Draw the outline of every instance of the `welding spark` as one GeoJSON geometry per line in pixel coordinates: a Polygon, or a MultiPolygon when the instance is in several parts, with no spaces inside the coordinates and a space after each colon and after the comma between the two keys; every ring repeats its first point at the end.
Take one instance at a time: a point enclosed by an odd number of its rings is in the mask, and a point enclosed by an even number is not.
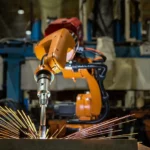
{"type": "MultiPolygon", "coordinates": [[[[16,112],[11,109],[7,107],[4,108],[0,106],[0,139],[18,139],[22,138],[33,139],[40,139],[40,136],[36,129],[34,124],[28,114],[27,116],[23,110],[17,110],[16,112]]],[[[128,119],[134,115],[126,115],[126,116],[118,118],[117,117],[112,119],[107,120],[103,122],[93,125],[92,125],[89,127],[81,129],[78,131],[74,133],[69,135],[62,138],[60,139],[87,139],[91,138],[104,139],[108,139],[119,138],[128,137],[132,135],[130,134],[124,134],[108,136],[108,134],[118,133],[123,130],[117,129],[116,128],[118,125],[127,123],[137,120],[135,119],[128,119]]],[[[59,131],[58,129],[51,135],[49,135],[50,129],[51,128],[47,129],[47,130],[45,134],[46,135],[46,139],[51,139],[58,138],[59,135],[65,127],[65,124],[59,131]]],[[[131,134],[134,135],[138,133],[136,133],[131,134]]]]}

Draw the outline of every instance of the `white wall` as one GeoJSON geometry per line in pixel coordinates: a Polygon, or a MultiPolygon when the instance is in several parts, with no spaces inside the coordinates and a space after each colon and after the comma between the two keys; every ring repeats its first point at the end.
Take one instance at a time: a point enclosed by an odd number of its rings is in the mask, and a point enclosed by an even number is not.
{"type": "MultiPolygon", "coordinates": [[[[150,59],[141,59],[135,58],[137,59],[125,58],[118,58],[113,61],[107,61],[106,63],[108,67],[108,70],[106,78],[104,84],[106,89],[113,90],[127,90],[131,89],[144,90],[150,90],[150,59]]],[[[21,88],[27,90],[37,90],[37,88],[33,75],[36,68],[39,64],[39,61],[35,60],[26,60],[26,64],[22,65],[22,69],[21,74],[22,72],[21,79],[21,88]]],[[[78,79],[75,84],[71,79],[65,79],[60,75],[55,76],[55,80],[51,86],[51,90],[60,90],[73,89],[71,90],[80,89],[86,89],[88,88],[85,80],[81,79],[78,79]]]]}
{"type": "MultiPolygon", "coordinates": [[[[21,88],[25,90],[37,90],[37,85],[34,79],[34,73],[39,64],[39,61],[35,59],[29,60],[31,59],[27,59],[25,63],[21,67],[21,88]]],[[[74,89],[72,90],[79,89],[87,89],[87,85],[85,80],[81,79],[77,79],[76,83],[74,83],[72,79],[65,79],[61,76],[63,75],[56,75],[54,80],[51,86],[51,90],[61,90],[74,89]]]]}

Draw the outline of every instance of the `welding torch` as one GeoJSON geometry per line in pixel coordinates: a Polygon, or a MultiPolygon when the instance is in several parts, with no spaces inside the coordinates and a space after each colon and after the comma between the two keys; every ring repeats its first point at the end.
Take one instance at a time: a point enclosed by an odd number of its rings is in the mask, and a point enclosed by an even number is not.
{"type": "Polygon", "coordinates": [[[37,93],[37,95],[39,99],[39,104],[41,109],[40,118],[40,122],[39,133],[40,139],[45,139],[46,137],[46,108],[48,104],[48,101],[51,95],[50,90],[50,85],[51,83],[54,79],[54,75],[47,69],[45,68],[47,68],[44,64],[44,58],[48,55],[44,55],[41,60],[41,64],[40,64],[34,77],[37,83],[38,88],[37,93]]]}
{"type": "Polygon", "coordinates": [[[39,99],[39,103],[41,108],[40,119],[40,125],[39,132],[40,138],[43,138],[44,139],[46,135],[45,136],[46,130],[46,109],[48,102],[49,96],[50,98],[49,84],[50,80],[50,76],[42,73],[41,73],[37,76],[38,90],[37,95],[39,99]]]}
{"type": "Polygon", "coordinates": [[[74,48],[76,44],[76,38],[75,34],[71,33],[70,32],[69,30],[65,29],[61,29],[51,34],[43,39],[36,45],[34,50],[35,52],[36,57],[41,61],[41,63],[35,72],[35,79],[38,85],[38,88],[37,95],[39,99],[39,103],[41,108],[40,125],[39,131],[41,140],[42,139],[44,139],[46,135],[46,108],[48,104],[48,100],[50,97],[50,93],[49,89],[50,85],[54,79],[54,75],[62,71],[65,67],[67,61],[73,58],[75,52],[74,48]]]}

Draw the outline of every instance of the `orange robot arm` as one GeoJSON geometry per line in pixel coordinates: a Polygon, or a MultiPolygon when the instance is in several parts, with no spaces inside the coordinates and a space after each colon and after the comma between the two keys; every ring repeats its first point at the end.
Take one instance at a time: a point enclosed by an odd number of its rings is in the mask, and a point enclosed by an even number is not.
{"type": "Polygon", "coordinates": [[[101,111],[102,105],[102,98],[98,83],[97,82],[94,77],[89,73],[87,69],[79,69],[78,72],[74,72],[73,70],[65,70],[67,69],[63,70],[63,74],[64,78],[73,78],[73,79],[77,78],[81,78],[86,79],[87,82],[89,87],[89,92],[85,94],[78,94],[77,98],[76,99],[76,115],[79,119],[80,120],[93,120],[97,119],[101,111]]]}
{"type": "MultiPolygon", "coordinates": [[[[75,34],[64,28],[63,28],[59,30],[58,30],[47,36],[42,40],[35,46],[35,54],[38,59],[41,60],[41,63],[37,69],[35,73],[35,78],[38,84],[38,93],[39,101],[41,108],[41,114],[40,125],[41,137],[45,137],[44,132],[45,134],[46,114],[46,107],[48,103],[48,98],[50,97],[49,84],[52,82],[54,75],[62,71],[64,78],[85,78],[87,81],[89,86],[90,92],[91,93],[81,94],[77,96],[76,109],[76,114],[79,119],[79,120],[86,121],[97,120],[101,112],[102,104],[102,95],[101,90],[95,78],[94,79],[94,74],[89,73],[89,69],[88,71],[87,68],[78,68],[76,73],[73,69],[69,70],[65,67],[67,62],[73,59],[82,64],[83,59],[77,58],[75,59],[74,57],[76,50],[75,50],[77,39],[75,34]]],[[[88,64],[89,62],[94,63],[89,59],[87,58],[85,62],[88,64]]],[[[98,58],[93,61],[96,61],[102,58],[98,58]]],[[[92,73],[92,68],[90,70],[92,73]]]]}
{"type": "Polygon", "coordinates": [[[46,127],[46,109],[50,95],[49,86],[52,81],[53,81],[54,75],[55,74],[60,72],[64,69],[66,62],[72,59],[75,53],[74,47],[76,46],[75,40],[76,42],[76,36],[72,33],[69,32],[69,30],[63,28],[63,29],[58,30],[46,37],[42,40],[36,45],[34,51],[36,56],[40,61],[41,59],[41,63],[37,69],[35,73],[35,81],[36,79],[38,85],[38,89],[37,94],[39,98],[39,103],[41,108],[40,125],[39,131],[40,135],[40,138],[45,139],[46,127]]]}
{"type": "Polygon", "coordinates": [[[61,29],[47,36],[37,44],[34,50],[36,57],[40,60],[42,60],[43,56],[47,55],[46,56],[44,59],[44,65],[47,65],[50,71],[55,74],[60,72],[64,69],[66,62],[67,62],[72,59],[75,53],[74,46],[75,48],[76,42],[75,44],[76,37],[73,33],[71,34],[68,29],[63,28],[65,29],[61,29]]]}

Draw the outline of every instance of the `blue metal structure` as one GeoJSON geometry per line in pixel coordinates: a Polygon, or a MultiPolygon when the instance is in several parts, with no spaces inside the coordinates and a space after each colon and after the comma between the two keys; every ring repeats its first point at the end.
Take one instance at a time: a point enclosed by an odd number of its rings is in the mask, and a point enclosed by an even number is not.
{"type": "Polygon", "coordinates": [[[16,100],[18,101],[22,99],[20,99],[21,95],[21,92],[17,89],[20,89],[20,64],[23,59],[18,56],[13,56],[9,54],[8,53],[8,57],[5,59],[7,62],[7,79],[6,83],[7,87],[7,98],[11,98],[16,101],[16,100]]]}
{"type": "MultiPolygon", "coordinates": [[[[15,46],[11,45],[12,46],[1,44],[0,49],[0,54],[7,54],[7,57],[4,57],[4,61],[6,61],[7,65],[7,79],[6,83],[7,93],[7,98],[11,98],[17,102],[22,103],[22,92],[20,87],[20,83],[21,79],[20,80],[21,74],[21,64],[25,59],[27,57],[35,57],[34,53],[33,52],[33,45],[27,44],[21,42],[17,42],[16,44],[15,42],[15,46]]],[[[14,45],[14,42],[13,43],[14,45]]]]}
{"type": "MultiPolygon", "coordinates": [[[[123,25],[122,25],[120,20],[115,20],[114,23],[114,39],[115,43],[119,43],[126,42],[124,34],[124,29],[123,25]]],[[[130,33],[131,38],[135,38],[137,41],[142,41],[142,34],[141,29],[142,31],[142,26],[141,22],[133,23],[131,21],[130,29],[131,35],[130,33]]]]}
{"type": "Polygon", "coordinates": [[[127,58],[150,58],[150,55],[146,54],[148,55],[141,55],[140,48],[139,46],[116,46],[115,49],[116,57],[127,58]]]}
{"type": "Polygon", "coordinates": [[[40,40],[42,36],[41,27],[41,21],[40,20],[36,20],[33,25],[32,28],[31,39],[35,41],[39,41],[40,40]]]}
{"type": "Polygon", "coordinates": [[[88,20],[87,27],[87,39],[89,42],[92,41],[92,22],[88,20]]]}
{"type": "Polygon", "coordinates": [[[141,22],[136,22],[138,23],[132,23],[131,26],[131,38],[135,38],[137,40],[141,41],[142,39],[142,35],[141,30],[142,32],[142,26],[141,22]]]}

